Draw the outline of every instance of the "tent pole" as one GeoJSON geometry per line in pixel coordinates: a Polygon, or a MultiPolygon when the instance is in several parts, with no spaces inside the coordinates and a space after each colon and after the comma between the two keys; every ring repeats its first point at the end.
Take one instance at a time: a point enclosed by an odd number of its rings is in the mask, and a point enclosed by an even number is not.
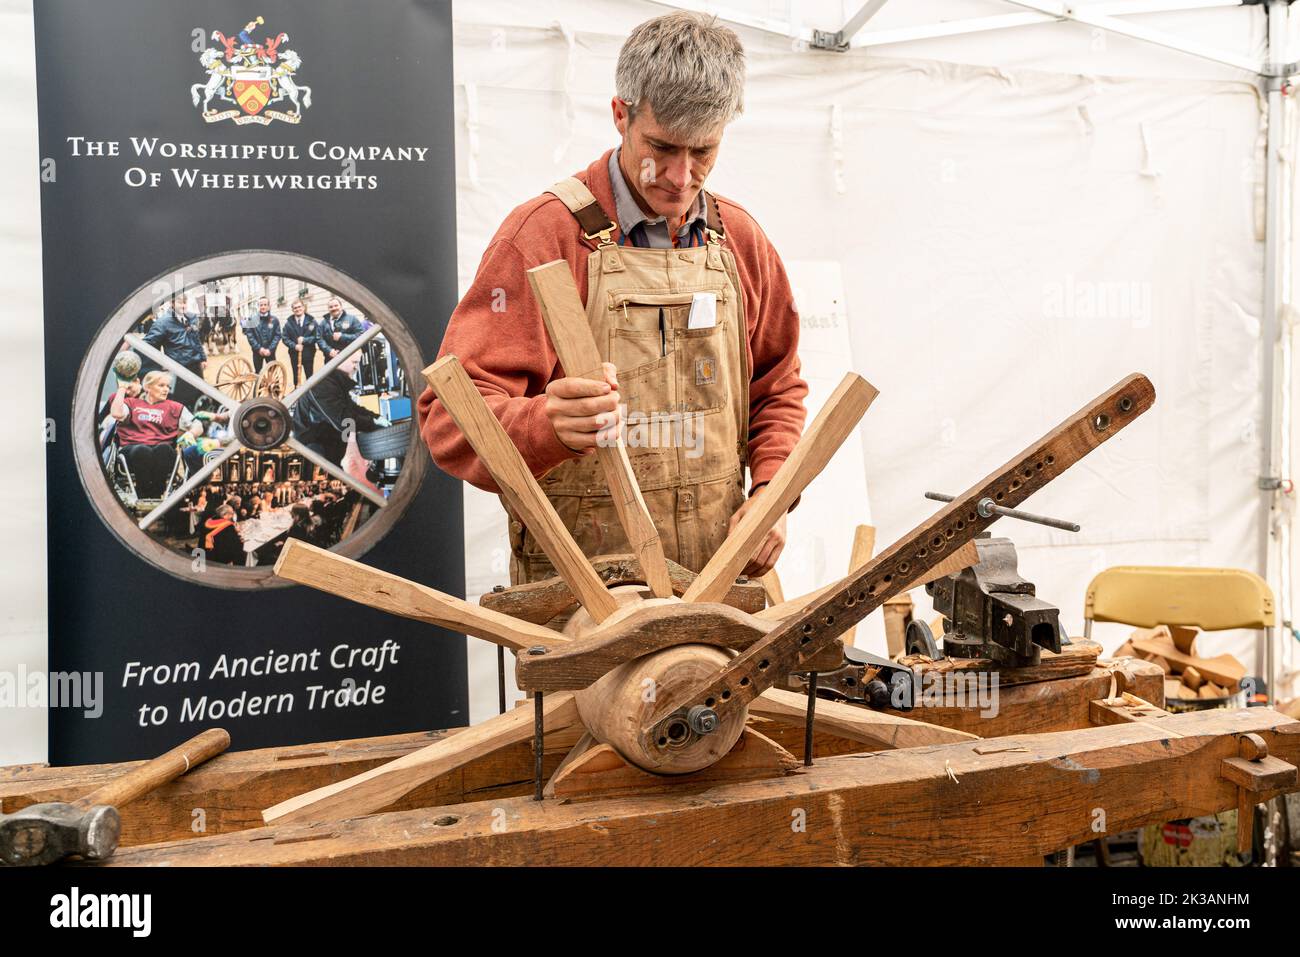
{"type": "MultiPolygon", "coordinates": [[[[1285,210],[1283,182],[1285,119],[1284,91],[1290,82],[1285,76],[1271,75],[1285,72],[1286,54],[1287,0],[1268,0],[1266,10],[1268,21],[1268,62],[1262,78],[1267,97],[1267,111],[1264,281],[1261,323],[1261,400],[1262,438],[1261,473],[1258,484],[1264,499],[1264,516],[1260,547],[1260,565],[1262,577],[1271,582],[1275,579],[1275,521],[1286,519],[1280,512],[1283,480],[1290,477],[1279,475],[1277,423],[1278,388],[1291,388],[1288,382],[1278,383],[1277,374],[1280,340],[1280,313],[1283,306],[1283,281],[1289,267],[1286,245],[1283,240],[1285,210]]],[[[1276,652],[1282,625],[1280,621],[1264,637],[1264,675],[1270,700],[1275,702],[1277,693],[1276,652]]]]}

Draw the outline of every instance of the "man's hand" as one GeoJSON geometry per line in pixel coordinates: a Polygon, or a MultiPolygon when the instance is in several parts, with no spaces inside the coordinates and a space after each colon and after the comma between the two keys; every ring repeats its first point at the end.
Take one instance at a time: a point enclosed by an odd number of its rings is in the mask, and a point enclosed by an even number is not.
{"type": "Polygon", "coordinates": [[[560,442],[573,451],[584,455],[589,454],[600,444],[609,444],[617,436],[621,425],[616,367],[611,363],[602,363],[604,380],[567,377],[554,380],[546,388],[546,414],[560,442]]]}
{"type": "MultiPolygon", "coordinates": [[[[760,542],[753,555],[743,570],[743,574],[752,578],[760,577],[772,570],[786,543],[786,514],[782,515],[760,542]]],[[[746,513],[765,492],[761,489],[742,504],[729,521],[728,534],[730,534],[746,513]]]]}

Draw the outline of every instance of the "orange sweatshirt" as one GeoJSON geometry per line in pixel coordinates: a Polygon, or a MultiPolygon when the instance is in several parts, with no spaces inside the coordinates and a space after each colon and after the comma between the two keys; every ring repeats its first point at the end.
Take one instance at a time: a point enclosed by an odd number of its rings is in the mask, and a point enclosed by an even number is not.
{"type": "MultiPolygon", "coordinates": [[[[545,413],[545,387],[562,373],[526,277],[526,269],[562,258],[569,263],[582,298],[587,294],[587,260],[596,243],[584,240],[575,218],[558,198],[548,192],[516,208],[506,218],[488,246],[472,284],[451,316],[438,356],[455,354],[537,477],[576,455],[559,441],[545,413]]],[[[751,372],[749,451],[751,487],[768,482],[795,446],[804,425],[806,388],[797,354],[799,322],[789,282],[778,254],[755,221],[740,205],[717,195],[727,246],[733,251],[744,292],[751,372]]],[[[426,388],[418,403],[421,432],[435,462],[447,472],[491,493],[500,491],[431,389],[426,388]]],[[[615,207],[606,154],[576,175],[611,214],[615,207]]]]}

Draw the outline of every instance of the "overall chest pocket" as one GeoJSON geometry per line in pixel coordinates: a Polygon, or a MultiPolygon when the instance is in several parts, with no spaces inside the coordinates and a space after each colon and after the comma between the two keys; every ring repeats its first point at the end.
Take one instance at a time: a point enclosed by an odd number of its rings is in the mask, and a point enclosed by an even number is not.
{"type": "Polygon", "coordinates": [[[619,370],[620,382],[627,376],[639,379],[638,397],[644,410],[674,413],[710,411],[727,405],[730,395],[729,312],[730,290],[725,285],[697,291],[713,293],[717,302],[716,324],[705,328],[689,329],[692,298],[696,291],[671,293],[611,292],[608,299],[611,312],[609,355],[619,370]]]}

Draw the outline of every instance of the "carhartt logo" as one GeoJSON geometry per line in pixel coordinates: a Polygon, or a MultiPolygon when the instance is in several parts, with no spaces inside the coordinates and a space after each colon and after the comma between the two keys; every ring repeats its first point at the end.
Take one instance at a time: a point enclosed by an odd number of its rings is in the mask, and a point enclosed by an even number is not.
{"type": "Polygon", "coordinates": [[[131,928],[134,937],[149,937],[151,930],[151,894],[82,894],[75,885],[68,894],[56,894],[51,899],[50,925],[55,928],[131,928]]]}

